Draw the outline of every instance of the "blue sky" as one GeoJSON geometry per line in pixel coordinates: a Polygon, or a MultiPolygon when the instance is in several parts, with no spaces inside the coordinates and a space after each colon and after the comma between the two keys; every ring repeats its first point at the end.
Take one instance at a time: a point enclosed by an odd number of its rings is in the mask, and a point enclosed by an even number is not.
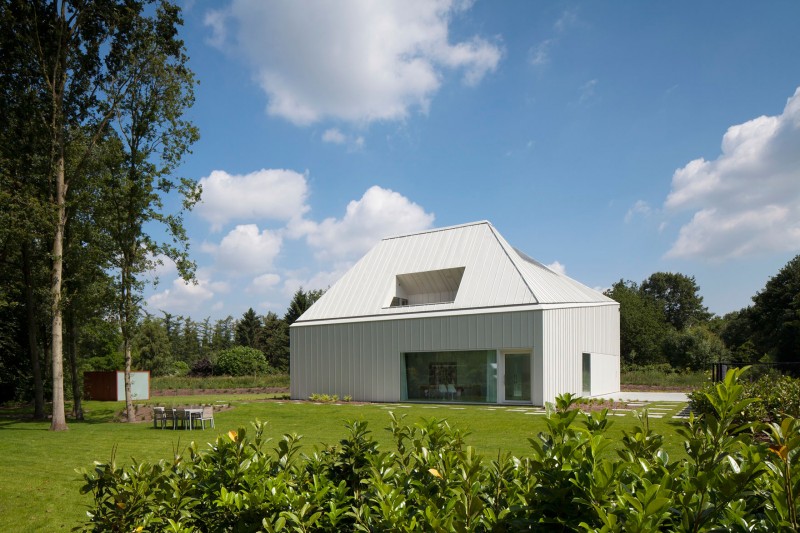
{"type": "Polygon", "coordinates": [[[294,290],[328,287],[382,237],[488,219],[513,246],[589,286],[604,289],[621,278],[640,282],[655,271],[673,271],[695,276],[710,311],[721,314],[744,307],[765,282],[800,251],[800,5],[793,1],[755,2],[569,2],[405,0],[396,2],[238,0],[208,2],[185,2],[183,35],[199,84],[190,116],[202,133],[180,172],[204,185],[204,202],[185,218],[197,267],[197,284],[183,285],[168,262],[158,270],[160,283],[146,291],[148,309],[205,318],[239,317],[249,308],[283,314],[294,290]]]}

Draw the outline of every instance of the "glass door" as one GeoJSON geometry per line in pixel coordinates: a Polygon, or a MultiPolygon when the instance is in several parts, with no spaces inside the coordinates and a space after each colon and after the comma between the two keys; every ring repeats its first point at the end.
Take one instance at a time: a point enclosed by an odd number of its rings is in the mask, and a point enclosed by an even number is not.
{"type": "Polygon", "coordinates": [[[507,353],[503,354],[504,364],[503,380],[504,400],[508,402],[531,402],[531,358],[530,353],[507,353]]]}

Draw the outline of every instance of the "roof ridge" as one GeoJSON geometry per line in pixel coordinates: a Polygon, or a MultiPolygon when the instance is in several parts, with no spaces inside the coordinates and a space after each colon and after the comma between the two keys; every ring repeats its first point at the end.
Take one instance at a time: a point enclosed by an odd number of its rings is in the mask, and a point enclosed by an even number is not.
{"type": "Polygon", "coordinates": [[[438,228],[433,228],[426,230],[405,234],[384,237],[381,241],[386,241],[396,239],[403,238],[432,233],[448,231],[461,228],[485,224],[492,228],[492,224],[487,220],[481,220],[477,221],[461,224],[438,228]]]}
{"type": "Polygon", "coordinates": [[[496,229],[489,223],[490,232],[491,231],[501,248],[504,252],[525,286],[529,291],[532,297],[537,303],[541,303],[537,295],[533,290],[526,277],[521,271],[518,265],[510,252],[506,247],[507,246],[516,253],[516,249],[502,237],[496,229]]]}

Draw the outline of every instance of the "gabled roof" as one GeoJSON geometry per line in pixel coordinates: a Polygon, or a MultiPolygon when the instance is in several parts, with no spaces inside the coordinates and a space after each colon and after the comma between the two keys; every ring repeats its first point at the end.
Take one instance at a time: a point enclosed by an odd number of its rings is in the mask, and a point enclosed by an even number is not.
{"type": "Polygon", "coordinates": [[[304,322],[353,318],[387,319],[395,315],[414,315],[432,312],[462,312],[478,309],[505,308],[511,306],[543,307],[552,304],[572,306],[606,304],[617,304],[612,299],[562,274],[553,271],[509,245],[488,221],[472,223],[383,239],[358,262],[297,320],[298,325],[304,322]],[[406,305],[399,299],[409,287],[430,287],[441,279],[442,292],[425,295],[422,300],[430,303],[406,305]],[[460,283],[451,281],[460,274],[460,283]],[[456,293],[449,292],[455,284],[456,293]]]}

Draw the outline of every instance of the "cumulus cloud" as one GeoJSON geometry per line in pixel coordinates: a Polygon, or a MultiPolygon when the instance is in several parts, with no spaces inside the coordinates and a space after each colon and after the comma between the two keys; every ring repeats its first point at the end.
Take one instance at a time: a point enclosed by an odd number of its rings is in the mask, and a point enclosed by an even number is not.
{"type": "Polygon", "coordinates": [[[502,50],[498,45],[478,36],[454,43],[450,41],[449,26],[452,15],[470,5],[456,0],[400,0],[376,2],[354,0],[302,1],[281,2],[257,0],[234,0],[229,8],[210,12],[205,21],[212,33],[210,41],[241,55],[252,65],[256,79],[268,97],[267,113],[303,126],[328,118],[360,123],[404,119],[413,108],[425,112],[442,82],[444,68],[463,72],[463,81],[469,85],[477,84],[486,74],[495,70],[502,56],[502,50]]]}
{"type": "Polygon", "coordinates": [[[305,221],[303,229],[309,244],[317,250],[316,256],[321,259],[351,259],[359,257],[384,237],[418,231],[430,228],[434,220],[434,215],[426,212],[423,208],[397,192],[374,185],[358,200],[353,200],[348,204],[344,217],[340,219],[328,218],[319,223],[305,221]]]}
{"type": "Polygon", "coordinates": [[[780,115],[759,117],[744,123],[730,127],[723,137],[721,155],[712,161],[697,158],[673,174],[671,191],[666,199],[665,208],[673,214],[680,211],[693,212],[691,220],[680,228],[678,238],[667,253],[668,257],[694,257],[721,260],[767,252],[800,250],[800,88],[798,88],[780,115]]]}
{"type": "Polygon", "coordinates": [[[162,310],[173,313],[201,314],[208,308],[208,304],[215,300],[217,296],[228,292],[229,288],[228,283],[212,281],[206,271],[199,270],[196,274],[196,283],[186,282],[179,278],[173,280],[170,287],[149,297],[146,302],[149,309],[154,310],[162,310]]]}
{"type": "Polygon", "coordinates": [[[306,203],[308,188],[306,176],[291,170],[279,169],[263,169],[244,175],[230,174],[221,170],[216,170],[199,182],[203,189],[202,201],[196,208],[197,213],[212,224],[212,230],[219,231],[225,223],[235,220],[248,221],[267,219],[285,221],[303,214],[308,210],[306,203]]]}
{"type": "Polygon", "coordinates": [[[562,275],[566,275],[566,267],[558,261],[553,261],[555,262],[545,265],[548,269],[549,269],[557,273],[562,275]]]}
{"type": "Polygon", "coordinates": [[[273,261],[280,251],[282,244],[282,237],[276,232],[267,230],[259,231],[258,225],[252,224],[238,225],[224,237],[218,246],[212,246],[206,245],[205,250],[213,253],[216,257],[217,268],[233,274],[248,274],[264,272],[271,268],[273,261]]]}

